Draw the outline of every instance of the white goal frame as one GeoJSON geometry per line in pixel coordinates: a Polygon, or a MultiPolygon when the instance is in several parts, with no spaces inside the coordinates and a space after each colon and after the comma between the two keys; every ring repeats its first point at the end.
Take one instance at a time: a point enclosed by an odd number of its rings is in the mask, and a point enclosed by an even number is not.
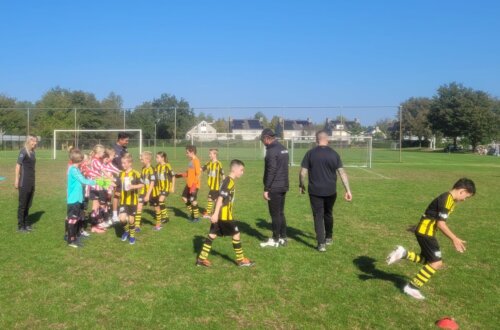
{"type": "Polygon", "coordinates": [[[142,135],[142,129],[57,129],[53,131],[53,157],[54,161],[56,159],[57,143],[57,133],[60,132],[78,133],[83,132],[138,132],[139,134],[139,153],[142,153],[143,138],[142,135]]]}
{"type": "MultiPolygon", "coordinates": [[[[336,141],[345,142],[349,144],[354,141],[367,141],[367,156],[366,165],[343,165],[346,167],[365,167],[372,168],[372,147],[373,149],[372,141],[372,137],[368,136],[351,136],[333,137],[329,136],[329,141],[336,141]]],[[[317,140],[315,136],[295,136],[290,139],[290,154],[291,158],[290,163],[291,166],[300,166],[300,164],[294,163],[295,143],[302,143],[304,142],[309,143],[313,143],[317,140]]]]}

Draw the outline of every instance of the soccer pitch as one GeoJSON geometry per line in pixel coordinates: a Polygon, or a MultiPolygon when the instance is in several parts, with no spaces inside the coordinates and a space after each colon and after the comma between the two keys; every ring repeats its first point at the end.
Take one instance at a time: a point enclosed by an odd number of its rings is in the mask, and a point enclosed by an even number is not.
{"type": "MultiPolygon", "coordinates": [[[[262,198],[263,160],[246,160],[245,175],[236,182],[235,215],[239,219],[244,254],[257,263],[254,268],[237,268],[230,238],[219,238],[214,242],[210,260],[214,263],[212,268],[194,267],[195,257],[209,229],[208,219],[195,224],[187,221],[180,195],[184,181],[178,180],[175,193],[167,198],[171,220],[159,233],[152,230],[153,212],[149,207],[143,214],[143,228],[134,247],[119,240],[119,231],[109,230],[104,234],[92,234],[82,249],[69,249],[63,240],[66,205],[66,159],[38,158],[35,200],[30,213],[35,229],[30,235],[16,233],[17,192],[13,187],[15,157],[0,157],[0,175],[7,178],[0,183],[1,234],[0,245],[0,329],[162,329],[197,328],[220,329],[248,328],[257,329],[433,329],[435,320],[452,315],[463,329],[492,329],[498,327],[499,259],[498,216],[500,212],[500,157],[420,152],[404,152],[403,162],[375,162],[373,168],[347,168],[354,199],[349,204],[339,196],[335,208],[334,244],[324,253],[316,252],[312,216],[307,196],[298,194],[298,167],[290,167],[290,189],[285,206],[290,241],[287,247],[262,249],[258,244],[270,235],[270,222],[266,204],[262,198]],[[390,266],[385,265],[385,256],[398,244],[418,250],[417,242],[406,227],[416,224],[429,202],[463,176],[474,179],[478,192],[471,200],[458,204],[448,223],[451,229],[468,244],[465,254],[456,253],[448,238],[438,233],[445,265],[422,290],[427,299],[419,302],[402,293],[401,287],[418,272],[420,266],[403,262],[390,266]]],[[[177,172],[185,170],[187,163],[180,148],[172,165],[177,172]]],[[[200,206],[205,207],[207,188],[203,184],[199,197],[200,206]]],[[[139,169],[140,162],[135,159],[134,168],[139,169]]],[[[338,182],[339,193],[344,190],[338,182]]],[[[222,158],[225,168],[229,163],[222,158]]]]}

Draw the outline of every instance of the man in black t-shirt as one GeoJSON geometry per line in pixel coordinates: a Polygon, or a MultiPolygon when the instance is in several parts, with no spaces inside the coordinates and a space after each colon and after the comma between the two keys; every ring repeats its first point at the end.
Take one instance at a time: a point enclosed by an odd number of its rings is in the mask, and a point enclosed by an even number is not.
{"type": "Polygon", "coordinates": [[[337,195],[336,187],[337,175],[337,171],[339,175],[346,191],[344,197],[346,201],[352,201],[352,196],[347,175],[344,170],[342,162],[338,153],[328,146],[328,133],[323,130],[316,132],[316,138],[317,146],[307,152],[302,161],[299,179],[299,187],[301,193],[305,193],[304,179],[308,174],[308,191],[313,214],[316,234],[318,244],[317,249],[321,252],[326,252],[326,245],[331,245],[333,242],[333,207],[335,203],[337,195]]]}

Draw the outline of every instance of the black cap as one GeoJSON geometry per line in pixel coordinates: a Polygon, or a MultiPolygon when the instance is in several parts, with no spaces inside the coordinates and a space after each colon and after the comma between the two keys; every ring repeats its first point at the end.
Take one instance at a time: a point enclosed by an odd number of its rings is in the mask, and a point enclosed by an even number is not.
{"type": "Polygon", "coordinates": [[[273,130],[269,128],[265,128],[265,130],[264,128],[261,134],[261,139],[262,139],[267,136],[268,137],[274,137],[275,135],[274,131],[273,130]]]}

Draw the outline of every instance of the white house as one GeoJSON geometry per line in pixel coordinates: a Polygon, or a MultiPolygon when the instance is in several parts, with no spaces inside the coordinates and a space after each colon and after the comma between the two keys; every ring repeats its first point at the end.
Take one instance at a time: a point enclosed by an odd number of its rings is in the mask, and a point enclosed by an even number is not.
{"type": "Polygon", "coordinates": [[[216,140],[217,138],[217,133],[216,129],[207,122],[203,120],[199,123],[190,129],[186,134],[186,140],[203,141],[209,141],[216,140]]]}

